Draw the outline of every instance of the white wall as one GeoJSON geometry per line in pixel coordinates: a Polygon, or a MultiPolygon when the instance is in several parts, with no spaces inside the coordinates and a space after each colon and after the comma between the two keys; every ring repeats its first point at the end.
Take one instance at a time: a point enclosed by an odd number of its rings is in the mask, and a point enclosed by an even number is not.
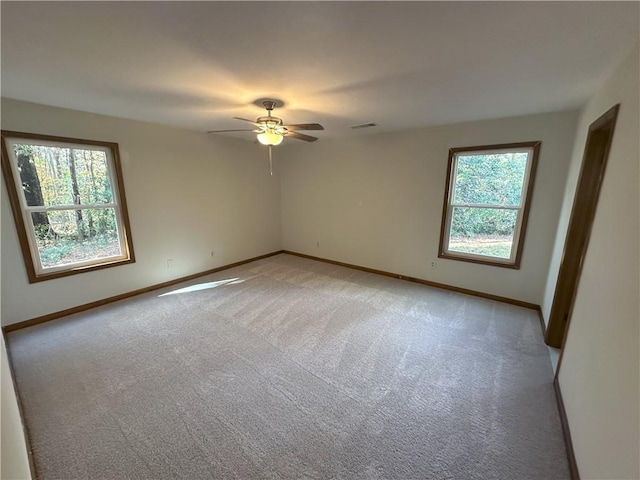
{"type": "Polygon", "coordinates": [[[577,112],[561,112],[419,129],[391,134],[371,134],[349,139],[324,139],[316,144],[295,146],[285,151],[282,175],[282,204],[283,248],[293,251],[410,276],[537,304],[541,302],[559,214],[575,131],[577,112]],[[521,268],[516,270],[437,258],[449,148],[537,140],[542,141],[540,156],[521,268]],[[436,269],[429,268],[432,260],[437,262],[436,269]]]}
{"type": "MultiPolygon", "coordinates": [[[[591,100],[581,113],[571,168],[572,175],[566,191],[561,228],[565,231],[576,185],[577,171],[581,162],[589,124],[617,103],[621,104],[588,249],[586,255],[558,376],[565,405],[579,470],[582,479],[640,479],[640,383],[640,360],[639,353],[640,327],[639,280],[640,250],[639,101],[639,66],[640,49],[636,49],[591,100]]],[[[552,266],[544,303],[546,312],[550,307],[558,269],[557,261],[552,266]]],[[[556,242],[554,260],[562,253],[565,232],[561,232],[556,242]]]]}
{"type": "Polygon", "coordinates": [[[1,350],[0,355],[1,373],[1,392],[0,407],[1,411],[0,426],[1,435],[0,479],[5,480],[16,480],[31,479],[25,439],[8,362],[7,353],[5,347],[4,338],[0,335],[1,350]]]}
{"type": "Polygon", "coordinates": [[[115,142],[119,143],[135,253],[136,263],[33,284],[28,283],[4,182],[2,182],[2,324],[6,325],[97,300],[281,249],[280,188],[277,172],[270,177],[266,150],[248,141],[34,104],[2,99],[2,129],[115,142]],[[167,260],[171,257],[174,266],[167,268],[167,260]]]}

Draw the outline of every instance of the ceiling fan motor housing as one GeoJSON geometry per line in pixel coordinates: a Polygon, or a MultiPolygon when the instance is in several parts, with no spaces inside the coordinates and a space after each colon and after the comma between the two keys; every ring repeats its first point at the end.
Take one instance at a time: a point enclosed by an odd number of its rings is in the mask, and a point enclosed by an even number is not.
{"type": "Polygon", "coordinates": [[[283,125],[283,121],[281,118],[270,116],[263,116],[257,118],[256,123],[258,123],[263,124],[261,123],[267,124],[274,127],[278,126],[283,125]]]}

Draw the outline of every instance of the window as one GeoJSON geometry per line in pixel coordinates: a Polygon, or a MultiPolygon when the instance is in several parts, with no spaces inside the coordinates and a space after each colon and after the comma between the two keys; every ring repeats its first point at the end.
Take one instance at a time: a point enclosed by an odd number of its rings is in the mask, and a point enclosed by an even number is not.
{"type": "Polygon", "coordinates": [[[2,166],[28,276],[30,283],[135,261],[130,231],[117,144],[16,132],[2,131],[2,166]]]}
{"type": "Polygon", "coordinates": [[[510,144],[450,149],[440,242],[439,257],[519,269],[534,179],[540,142],[510,144]]]}

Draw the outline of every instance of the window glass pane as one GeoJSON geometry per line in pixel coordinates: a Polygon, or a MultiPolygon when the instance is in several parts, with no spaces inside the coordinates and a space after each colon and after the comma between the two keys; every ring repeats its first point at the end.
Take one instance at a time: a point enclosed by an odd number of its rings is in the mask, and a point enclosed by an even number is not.
{"type": "Polygon", "coordinates": [[[520,205],[523,184],[525,175],[528,153],[523,151],[516,153],[474,154],[465,154],[457,156],[457,164],[454,191],[453,203],[501,205],[502,206],[516,206],[520,205]]]}
{"type": "Polygon", "coordinates": [[[121,251],[116,222],[115,210],[110,207],[100,209],[62,210],[43,212],[33,212],[31,216],[36,234],[36,242],[41,262],[44,268],[121,255],[121,251]]]}
{"type": "Polygon", "coordinates": [[[113,203],[113,198],[109,176],[106,153],[101,150],[93,150],[78,148],[66,148],[51,146],[42,146],[17,143],[13,146],[19,170],[23,191],[27,206],[50,206],[113,203]]]}
{"type": "Polygon", "coordinates": [[[453,207],[451,227],[448,250],[457,252],[470,253],[508,259],[510,259],[517,216],[517,210],[461,207],[453,207]]]}

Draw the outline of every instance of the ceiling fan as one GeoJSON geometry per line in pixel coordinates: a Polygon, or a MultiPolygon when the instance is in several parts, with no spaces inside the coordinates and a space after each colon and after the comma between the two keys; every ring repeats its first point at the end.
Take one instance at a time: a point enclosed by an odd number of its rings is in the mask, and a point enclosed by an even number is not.
{"type": "Polygon", "coordinates": [[[254,129],[241,129],[219,130],[210,131],[207,133],[218,133],[244,131],[257,133],[257,139],[260,143],[269,147],[269,157],[272,176],[272,154],[271,147],[281,144],[285,136],[308,142],[314,142],[318,138],[298,132],[301,130],[324,130],[323,126],[317,123],[295,124],[285,125],[281,118],[273,116],[271,113],[276,106],[276,101],[272,100],[266,100],[261,103],[267,111],[267,116],[258,117],[255,122],[248,119],[237,117],[232,118],[253,124],[254,129]]]}

